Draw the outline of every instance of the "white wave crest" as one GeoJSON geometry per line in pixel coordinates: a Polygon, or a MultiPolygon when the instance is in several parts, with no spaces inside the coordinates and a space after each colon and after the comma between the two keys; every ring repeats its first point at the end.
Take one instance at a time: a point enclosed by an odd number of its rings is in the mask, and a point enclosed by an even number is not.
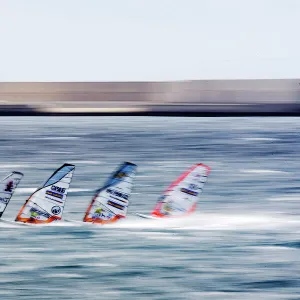
{"type": "Polygon", "coordinates": [[[6,164],[1,164],[0,167],[2,169],[17,169],[28,168],[29,166],[30,165],[14,164],[10,164],[4,165],[6,164]]]}
{"type": "Polygon", "coordinates": [[[180,218],[158,219],[139,219],[138,217],[130,216],[125,219],[113,224],[108,224],[106,228],[124,228],[140,230],[141,229],[162,229],[167,230],[167,229],[190,230],[235,230],[266,230],[275,229],[279,227],[294,226],[300,226],[300,218],[293,216],[286,216],[274,214],[275,215],[264,215],[255,213],[249,214],[233,214],[211,213],[196,213],[190,216],[180,218]]]}
{"type": "Polygon", "coordinates": [[[245,138],[240,138],[241,140],[252,141],[276,141],[281,139],[275,138],[259,137],[243,137],[245,138]]]}
{"type": "Polygon", "coordinates": [[[242,169],[239,171],[243,173],[247,173],[264,174],[288,174],[289,172],[277,170],[258,169],[242,169]]]}

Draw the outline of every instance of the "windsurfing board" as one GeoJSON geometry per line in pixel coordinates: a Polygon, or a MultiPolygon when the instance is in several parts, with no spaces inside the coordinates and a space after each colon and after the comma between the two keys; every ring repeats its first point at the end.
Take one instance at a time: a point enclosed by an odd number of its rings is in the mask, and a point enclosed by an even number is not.
{"type": "Polygon", "coordinates": [[[157,220],[162,218],[155,217],[150,215],[141,214],[139,213],[135,213],[135,215],[145,219],[156,219],[157,220]]]}
{"type": "Polygon", "coordinates": [[[61,221],[69,223],[73,223],[74,225],[89,226],[93,225],[93,223],[86,222],[75,220],[68,219],[64,219],[61,221]]]}
{"type": "Polygon", "coordinates": [[[17,222],[10,220],[0,219],[0,223],[8,224],[11,225],[22,226],[26,226],[29,224],[21,223],[22,222],[17,222]]]}

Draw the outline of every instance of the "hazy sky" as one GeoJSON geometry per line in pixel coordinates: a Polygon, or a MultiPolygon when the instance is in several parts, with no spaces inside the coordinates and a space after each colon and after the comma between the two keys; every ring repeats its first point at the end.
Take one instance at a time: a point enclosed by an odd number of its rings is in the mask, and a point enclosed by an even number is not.
{"type": "Polygon", "coordinates": [[[262,78],[300,78],[300,0],[294,0],[0,0],[0,81],[129,81],[195,79],[262,78]]]}

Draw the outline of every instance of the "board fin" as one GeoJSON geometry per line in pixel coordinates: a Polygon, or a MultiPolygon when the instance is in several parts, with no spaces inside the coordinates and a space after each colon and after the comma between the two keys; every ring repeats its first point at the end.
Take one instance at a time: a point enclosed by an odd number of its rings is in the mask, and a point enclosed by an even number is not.
{"type": "Polygon", "coordinates": [[[37,224],[44,224],[59,220],[61,220],[67,196],[68,191],[72,178],[75,169],[74,165],[66,163],[56,170],[45,183],[32,194],[24,204],[20,210],[15,220],[15,221],[19,222],[37,224]]]}
{"type": "Polygon", "coordinates": [[[13,194],[19,183],[24,175],[23,173],[15,171],[14,171],[4,178],[2,180],[0,183],[0,218],[1,218],[13,194]]]}
{"type": "Polygon", "coordinates": [[[97,190],[89,206],[88,207],[82,222],[89,222],[93,223],[102,224],[112,223],[117,221],[122,218],[126,218],[127,210],[129,203],[129,198],[131,194],[134,179],[137,167],[138,166],[130,162],[123,162],[120,166],[112,175],[101,189],[97,190]]]}
{"type": "Polygon", "coordinates": [[[151,216],[158,218],[173,217],[178,217],[188,215],[195,211],[199,197],[202,192],[203,187],[205,183],[210,172],[210,167],[201,163],[193,165],[190,169],[185,172],[166,189],[162,194],[158,200],[151,214],[151,216]]]}

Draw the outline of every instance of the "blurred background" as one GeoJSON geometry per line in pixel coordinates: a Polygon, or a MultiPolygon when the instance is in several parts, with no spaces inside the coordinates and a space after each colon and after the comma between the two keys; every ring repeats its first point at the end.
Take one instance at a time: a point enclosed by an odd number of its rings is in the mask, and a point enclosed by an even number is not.
{"type": "Polygon", "coordinates": [[[41,114],[68,115],[84,115],[88,114],[101,115],[156,115],[199,116],[240,116],[263,115],[296,116],[300,114],[300,79],[268,79],[263,80],[205,80],[162,82],[21,82],[0,82],[0,115],[36,115],[41,114]]]}
{"type": "Polygon", "coordinates": [[[300,275],[299,204],[300,132],[300,44],[297,38],[300,25],[300,2],[296,0],[125,0],[44,0],[0,0],[0,174],[3,178],[11,171],[22,171],[24,176],[3,215],[2,220],[13,221],[24,202],[63,162],[73,163],[76,167],[63,217],[73,221],[41,226],[25,226],[0,221],[0,293],[1,299],[133,299],[299,299],[300,275]],[[123,161],[130,161],[138,165],[127,218],[107,226],[86,226],[80,222],[96,190],[102,186],[108,177],[123,161]],[[135,213],[150,213],[162,191],[194,163],[204,163],[212,168],[195,213],[187,218],[157,221],[138,218],[135,213]]]}

